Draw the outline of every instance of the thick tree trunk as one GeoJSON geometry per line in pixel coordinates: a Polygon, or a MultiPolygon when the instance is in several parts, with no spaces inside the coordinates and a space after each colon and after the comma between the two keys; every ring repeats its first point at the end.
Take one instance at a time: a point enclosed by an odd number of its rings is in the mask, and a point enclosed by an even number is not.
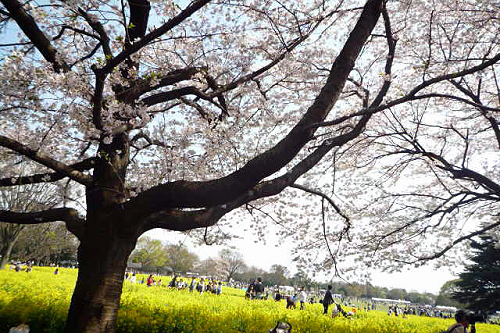
{"type": "Polygon", "coordinates": [[[7,263],[10,257],[10,254],[12,249],[15,242],[15,240],[14,240],[3,245],[1,249],[0,250],[0,257],[1,255],[0,262],[0,269],[3,269],[4,267],[7,263]]]}
{"type": "Polygon", "coordinates": [[[95,183],[86,188],[87,216],[78,251],[78,257],[79,267],[78,276],[67,319],[65,333],[111,333],[115,331],[118,311],[127,261],[136,244],[137,239],[140,235],[140,223],[121,209],[121,203],[126,199],[125,181],[129,155],[129,146],[127,134],[114,136],[112,143],[108,145],[102,144],[99,147],[98,159],[94,169],[94,175],[95,183]]]}
{"type": "Polygon", "coordinates": [[[65,333],[110,333],[115,331],[118,311],[127,261],[131,252],[135,246],[137,237],[125,237],[119,234],[103,235],[99,236],[94,234],[92,238],[82,239],[78,253],[79,267],[78,278],[72,298],[67,320],[65,333]]]}

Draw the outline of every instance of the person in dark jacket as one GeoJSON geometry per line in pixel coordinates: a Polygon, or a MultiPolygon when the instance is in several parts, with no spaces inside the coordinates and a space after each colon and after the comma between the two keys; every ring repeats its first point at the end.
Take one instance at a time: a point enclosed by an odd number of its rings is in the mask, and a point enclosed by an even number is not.
{"type": "Polygon", "coordinates": [[[331,291],[333,287],[331,286],[333,285],[328,285],[328,289],[326,292],[322,302],[324,309],[324,313],[322,314],[327,314],[329,305],[333,303],[334,302],[333,297],[331,291]]]}
{"type": "Polygon", "coordinates": [[[254,290],[256,295],[255,296],[256,299],[262,299],[263,294],[265,289],[263,283],[262,284],[262,279],[260,276],[257,280],[257,282],[254,287],[254,290]]]}

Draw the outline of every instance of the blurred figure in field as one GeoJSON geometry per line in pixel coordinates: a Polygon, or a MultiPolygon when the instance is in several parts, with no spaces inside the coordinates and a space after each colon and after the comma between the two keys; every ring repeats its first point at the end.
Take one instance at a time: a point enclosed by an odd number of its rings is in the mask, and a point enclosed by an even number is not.
{"type": "Polygon", "coordinates": [[[216,293],[217,295],[221,295],[222,291],[222,282],[219,281],[217,287],[216,293]]]}
{"type": "Polygon", "coordinates": [[[154,279],[152,274],[150,274],[147,279],[146,283],[148,287],[150,287],[154,285],[154,279]]]}
{"type": "Polygon", "coordinates": [[[254,287],[255,294],[255,298],[258,299],[262,299],[263,294],[265,289],[263,283],[262,284],[262,279],[263,278],[259,277],[257,278],[257,282],[254,287]]]}
{"type": "Polygon", "coordinates": [[[192,292],[193,292],[193,291],[196,287],[197,284],[194,277],[193,276],[189,287],[189,291],[192,292]]]}
{"type": "Polygon", "coordinates": [[[198,292],[200,292],[201,295],[205,289],[205,283],[204,278],[201,278],[199,283],[198,284],[196,288],[198,292]]]}
{"type": "Polygon", "coordinates": [[[305,303],[307,299],[307,295],[305,290],[305,286],[303,286],[300,291],[298,296],[299,298],[300,306],[300,310],[303,310],[305,307],[305,303]]]}
{"type": "Polygon", "coordinates": [[[286,300],[287,302],[286,309],[293,309],[291,308],[295,309],[296,307],[295,299],[291,296],[287,296],[286,300]]]}
{"type": "Polygon", "coordinates": [[[325,294],[322,304],[323,304],[324,310],[323,314],[327,314],[329,305],[333,303],[334,302],[333,297],[331,291],[333,287],[331,286],[333,285],[328,285],[328,289],[325,294]]]}
{"type": "Polygon", "coordinates": [[[250,284],[247,289],[245,294],[245,298],[250,299],[252,299],[252,296],[254,291],[253,289],[254,285],[252,284],[250,284]]]}

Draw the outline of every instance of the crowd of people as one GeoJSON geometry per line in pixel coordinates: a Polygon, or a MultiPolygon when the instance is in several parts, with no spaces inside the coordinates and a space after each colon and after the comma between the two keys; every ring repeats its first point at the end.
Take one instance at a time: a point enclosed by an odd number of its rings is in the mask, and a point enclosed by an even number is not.
{"type": "MultiPolygon", "coordinates": [[[[201,294],[204,292],[208,292],[219,295],[222,293],[222,282],[214,279],[210,279],[200,278],[198,282],[195,277],[192,277],[189,285],[183,278],[179,278],[176,276],[174,276],[167,286],[169,288],[182,290],[183,289],[189,289],[190,293],[195,291],[201,294]]],[[[161,278],[157,277],[157,279],[153,274],[149,274],[148,278],[143,277],[140,281],[137,281],[136,273],[128,273],[128,271],[125,275],[125,279],[133,283],[144,284],[150,287],[163,285],[161,278]]]]}
{"type": "MultiPolygon", "coordinates": [[[[11,263],[11,265],[9,267],[10,270],[14,270],[16,272],[20,272],[23,270],[22,266],[20,262],[16,262],[18,263],[11,263]]],[[[24,269],[27,273],[30,273],[32,270],[32,263],[27,261],[26,266],[24,269]]]]}
{"type": "MultiPolygon", "coordinates": [[[[304,310],[307,303],[312,304],[318,302],[323,305],[324,314],[328,314],[330,305],[334,305],[332,311],[332,318],[340,315],[347,316],[355,315],[359,308],[353,307],[348,307],[348,311],[344,310],[340,302],[336,302],[331,291],[333,286],[329,285],[327,290],[323,297],[316,301],[318,295],[314,294],[308,294],[304,285],[294,292],[289,294],[282,292],[278,286],[275,286],[273,292],[274,296],[274,300],[278,302],[282,300],[286,301],[285,305],[287,309],[296,309],[298,305],[300,310],[304,310]]],[[[259,292],[262,282],[259,278],[258,280],[253,282],[247,287],[245,297],[248,299],[268,299],[269,291],[259,292]],[[259,295],[265,295],[260,298],[259,295]]],[[[373,307],[365,307],[366,312],[373,307]]]]}
{"type": "Polygon", "coordinates": [[[257,280],[252,281],[248,286],[245,293],[245,298],[250,299],[268,299],[269,295],[269,292],[265,293],[265,288],[262,282],[262,278],[258,277],[257,280]]]}
{"type": "Polygon", "coordinates": [[[414,315],[430,317],[447,318],[452,318],[453,314],[451,310],[447,311],[440,310],[429,306],[425,307],[425,306],[412,305],[412,306],[407,305],[402,307],[398,305],[391,305],[388,307],[387,314],[390,316],[394,315],[395,316],[402,316],[404,317],[408,315],[414,315]]]}

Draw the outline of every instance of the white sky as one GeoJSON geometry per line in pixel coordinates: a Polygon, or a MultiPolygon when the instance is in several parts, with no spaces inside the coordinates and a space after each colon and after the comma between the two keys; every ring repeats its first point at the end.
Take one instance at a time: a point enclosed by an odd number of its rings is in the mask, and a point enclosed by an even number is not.
{"type": "MultiPolygon", "coordinates": [[[[415,291],[423,293],[429,292],[437,295],[442,285],[446,282],[456,278],[448,268],[435,269],[431,265],[421,267],[417,269],[412,269],[398,273],[372,273],[372,277],[371,284],[378,287],[397,288],[403,288],[408,292],[415,291]]],[[[239,239],[231,244],[235,246],[235,250],[242,254],[247,265],[257,267],[269,271],[271,266],[275,264],[281,265],[287,267],[293,275],[296,271],[292,260],[291,251],[291,245],[281,244],[276,248],[272,242],[267,242],[267,244],[253,242],[254,237],[251,236],[244,239],[239,239]]],[[[147,235],[170,243],[185,242],[190,252],[194,252],[203,260],[211,257],[215,258],[220,250],[229,246],[196,246],[192,244],[187,237],[179,233],[167,232],[159,229],[149,232],[147,235]]],[[[325,275],[324,282],[330,278],[325,275]]],[[[322,278],[315,279],[322,282],[322,278]]]]}

